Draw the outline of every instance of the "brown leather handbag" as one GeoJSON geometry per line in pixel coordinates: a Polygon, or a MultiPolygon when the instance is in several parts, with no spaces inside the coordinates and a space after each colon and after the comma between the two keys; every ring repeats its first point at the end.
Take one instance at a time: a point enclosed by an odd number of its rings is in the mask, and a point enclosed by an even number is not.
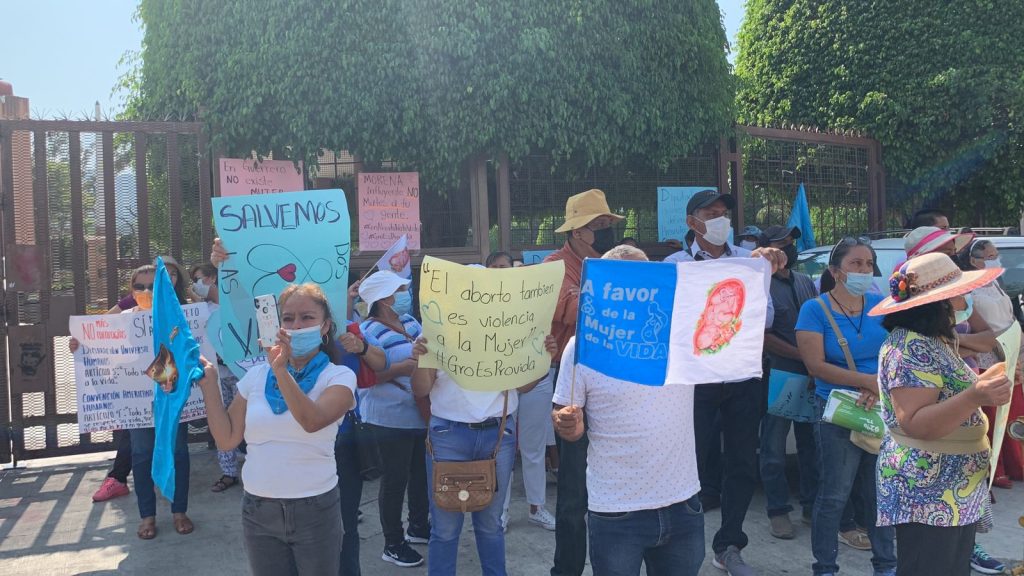
{"type": "Polygon", "coordinates": [[[497,443],[490,459],[459,462],[439,462],[435,459],[428,432],[427,447],[433,463],[433,497],[436,504],[442,510],[453,512],[474,512],[482,510],[489,506],[497,490],[496,459],[505,430],[508,404],[508,393],[506,390],[502,417],[500,423],[497,443]]]}

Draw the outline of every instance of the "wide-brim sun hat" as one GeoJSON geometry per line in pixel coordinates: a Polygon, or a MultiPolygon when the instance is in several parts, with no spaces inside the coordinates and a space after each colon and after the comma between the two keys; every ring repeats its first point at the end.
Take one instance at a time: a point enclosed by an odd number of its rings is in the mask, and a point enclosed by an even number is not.
{"type": "Polygon", "coordinates": [[[869,316],[885,315],[944,300],[969,293],[994,281],[1005,271],[1001,268],[970,271],[962,271],[948,255],[940,253],[929,253],[912,258],[902,265],[890,278],[890,295],[870,310],[869,316]]]}
{"type": "Polygon", "coordinates": [[[934,252],[949,242],[954,242],[954,250],[958,253],[968,246],[975,235],[971,233],[955,234],[937,227],[927,226],[914,229],[904,237],[904,247],[909,259],[924,254],[934,252]]]}
{"type": "Polygon", "coordinates": [[[567,200],[565,222],[554,232],[563,233],[582,228],[598,217],[608,216],[618,221],[624,220],[623,216],[612,213],[606,200],[604,192],[598,189],[591,189],[572,196],[567,200]]]}
{"type": "Polygon", "coordinates": [[[372,308],[373,304],[394,294],[402,288],[410,285],[412,279],[405,279],[391,271],[387,270],[382,270],[374,273],[367,277],[360,285],[358,289],[360,298],[366,303],[368,310],[372,308]]]}

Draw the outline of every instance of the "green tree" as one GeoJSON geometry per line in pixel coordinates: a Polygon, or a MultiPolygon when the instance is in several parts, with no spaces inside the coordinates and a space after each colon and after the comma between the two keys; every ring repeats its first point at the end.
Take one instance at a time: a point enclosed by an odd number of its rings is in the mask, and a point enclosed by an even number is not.
{"type": "Polygon", "coordinates": [[[726,39],[715,1],[531,0],[487,3],[444,0],[259,0],[142,0],[138,15],[145,32],[138,68],[125,75],[129,113],[138,119],[199,118],[211,125],[212,144],[229,154],[268,153],[315,162],[318,148],[347,149],[369,160],[394,159],[418,168],[427,182],[454,183],[461,163],[472,154],[506,151],[515,159],[529,152],[546,152],[594,166],[643,158],[658,165],[724,133],[732,122],[734,93],[726,56],[726,39]]]}
{"type": "Polygon", "coordinates": [[[736,71],[739,81],[737,104],[739,121],[758,125],[806,124],[840,130],[858,129],[881,141],[888,178],[888,203],[896,211],[907,213],[926,203],[952,209],[961,223],[1015,224],[1024,205],[1024,133],[1021,126],[1024,96],[1024,2],[903,0],[899,2],[875,0],[748,0],[746,17],[740,31],[736,71]]]}

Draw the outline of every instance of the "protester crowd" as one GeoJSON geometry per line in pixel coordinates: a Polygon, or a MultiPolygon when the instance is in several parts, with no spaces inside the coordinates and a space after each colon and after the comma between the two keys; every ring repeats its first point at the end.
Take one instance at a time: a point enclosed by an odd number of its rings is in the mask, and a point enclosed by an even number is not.
{"type": "MultiPolygon", "coordinates": [[[[216,493],[242,485],[241,522],[253,574],[359,575],[358,509],[364,479],[380,478],[377,505],[385,542],[380,559],[401,568],[426,562],[414,545],[427,545],[429,575],[454,575],[465,514],[439,503],[434,484],[439,463],[493,460],[496,489],[471,515],[482,574],[503,575],[517,552],[505,549],[510,487],[518,450],[531,523],[555,533],[551,576],[581,576],[588,556],[595,576],[676,575],[696,575],[706,557],[729,576],[762,574],[743,525],[758,485],[764,489],[771,536],[788,541],[800,530],[810,531],[814,575],[837,574],[839,544],[871,553],[874,575],[998,574],[1004,567],[984,552],[981,535],[992,526],[988,481],[993,407],[1011,402],[1011,410],[1024,414],[1024,396],[1011,390],[997,337],[1018,322],[1010,299],[997,282],[1002,270],[995,244],[951,231],[946,216],[933,208],[916,213],[905,241],[907,260],[892,271],[880,271],[869,238],[845,237],[832,248],[820,285],[796,269],[801,229],[777,223],[763,230],[747,226],[731,244],[733,196],[709,190],[695,194],[686,207],[689,232],[666,262],[764,257],[771,266],[762,378],[688,386],[641,386],[609,377],[587,366],[574,366],[576,325],[583,261],[587,258],[648,261],[634,240],[616,238],[619,221],[598,189],[569,197],[561,233],[566,243],[544,261],[562,261],[566,270],[546,347],[552,367],[545,377],[502,392],[465,391],[445,371],[418,367],[418,359],[431,349],[412,307],[411,280],[385,269],[371,273],[349,288],[349,318],[336,318],[317,285],[292,285],[278,296],[281,330],[266,359],[238,381],[217,358],[205,359],[202,389],[222,474],[210,487],[216,493]],[[835,390],[853,392],[862,409],[879,405],[886,430],[880,442],[822,418],[835,390]],[[772,373],[803,377],[809,418],[793,418],[767,411],[772,373]],[[796,441],[799,482],[793,499],[786,475],[786,448],[791,429],[796,441]],[[704,514],[720,508],[721,526],[706,551],[704,514]],[[547,473],[558,477],[554,515],[545,507],[547,473]]],[[[132,471],[141,520],[137,536],[148,540],[158,535],[152,477],[153,430],[115,432],[119,450],[113,469],[93,499],[98,502],[128,494],[127,475],[132,471]]],[[[190,274],[165,257],[180,300],[217,304],[217,268],[230,253],[217,241],[209,262],[192,266],[190,274]]],[[[184,535],[194,528],[188,516],[188,455],[182,430],[175,455],[178,488],[172,508],[175,529],[184,535]]],[[[130,294],[109,313],[149,309],[155,268],[146,265],[133,273],[130,294]]],[[[1024,472],[1019,450],[1009,441],[997,468],[995,486],[1008,487],[1024,472]]],[[[490,269],[517,265],[510,254],[494,253],[484,263],[490,269]]]]}

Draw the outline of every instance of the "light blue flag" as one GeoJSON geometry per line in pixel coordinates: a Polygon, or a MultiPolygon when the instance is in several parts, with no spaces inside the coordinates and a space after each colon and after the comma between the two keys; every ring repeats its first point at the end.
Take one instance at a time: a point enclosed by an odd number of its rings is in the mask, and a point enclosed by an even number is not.
{"type": "Polygon", "coordinates": [[[671,263],[586,259],[583,265],[576,336],[575,361],[613,378],[645,385],[660,386],[665,383],[668,368],[670,335],[677,280],[677,266],[671,263]]]}
{"type": "Polygon", "coordinates": [[[336,323],[346,318],[350,247],[350,219],[344,192],[338,189],[213,198],[214,220],[219,235],[230,256],[219,268],[220,318],[220,347],[218,352],[235,375],[241,378],[249,367],[265,358],[259,345],[253,300],[255,296],[280,293],[289,284],[316,283],[324,290],[336,323]]]}
{"type": "Polygon", "coordinates": [[[802,251],[816,247],[816,243],[810,214],[808,202],[803,182],[801,183],[794,203],[792,212],[787,225],[789,228],[795,227],[799,229],[801,233],[801,237],[795,241],[798,250],[802,251]]]}
{"type": "Polygon", "coordinates": [[[168,500],[174,501],[175,491],[175,475],[174,452],[181,413],[190,396],[192,384],[202,378],[203,372],[200,362],[199,345],[194,337],[178,299],[162,258],[157,258],[157,265],[152,314],[153,351],[157,356],[146,372],[154,381],[153,414],[155,433],[154,450],[152,462],[152,476],[154,483],[168,500]]]}

